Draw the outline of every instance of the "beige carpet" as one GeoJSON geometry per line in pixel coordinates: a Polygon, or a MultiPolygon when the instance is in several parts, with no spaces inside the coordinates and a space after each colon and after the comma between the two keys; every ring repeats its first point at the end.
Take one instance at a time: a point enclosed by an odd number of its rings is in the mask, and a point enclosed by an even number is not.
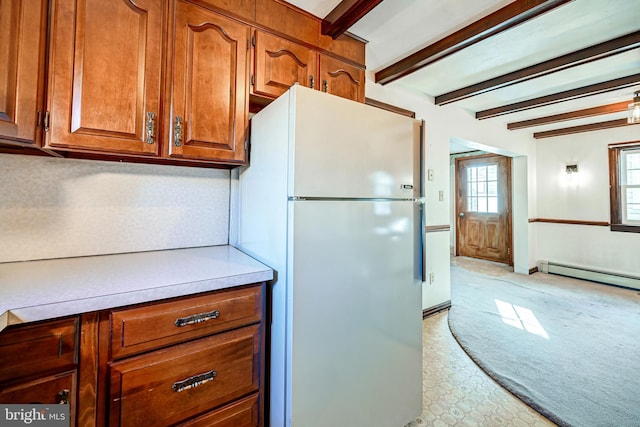
{"type": "Polygon", "coordinates": [[[637,291],[540,273],[528,276],[513,273],[503,266],[474,260],[456,259],[452,269],[452,306],[449,316],[449,324],[455,337],[472,359],[504,387],[559,425],[581,427],[640,426],[640,345],[640,295],[637,291]]]}

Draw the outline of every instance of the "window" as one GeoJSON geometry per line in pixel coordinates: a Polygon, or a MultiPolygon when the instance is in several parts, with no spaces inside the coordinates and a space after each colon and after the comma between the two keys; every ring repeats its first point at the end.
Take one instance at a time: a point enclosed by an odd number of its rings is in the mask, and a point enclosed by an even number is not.
{"type": "Polygon", "coordinates": [[[467,206],[467,211],[482,213],[498,213],[498,184],[497,179],[498,165],[484,165],[482,166],[471,166],[467,168],[467,191],[468,195],[467,206]]]}
{"type": "Polygon", "coordinates": [[[611,231],[640,232],[640,143],[618,144],[609,147],[609,160],[611,207],[611,231]]]}

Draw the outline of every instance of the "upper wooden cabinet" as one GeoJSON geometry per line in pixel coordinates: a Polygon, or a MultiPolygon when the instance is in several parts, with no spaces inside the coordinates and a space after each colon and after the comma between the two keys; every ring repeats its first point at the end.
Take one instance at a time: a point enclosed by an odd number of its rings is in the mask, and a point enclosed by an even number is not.
{"type": "Polygon", "coordinates": [[[204,165],[208,163],[234,165],[247,164],[247,133],[249,110],[256,111],[296,83],[362,102],[364,98],[364,42],[345,35],[336,40],[320,35],[320,19],[282,0],[0,0],[0,151],[113,160],[135,159],[151,163],[204,165]]]}
{"type": "Polygon", "coordinates": [[[46,34],[47,0],[1,0],[0,5],[0,142],[19,145],[34,146],[39,145],[41,128],[37,126],[38,113],[42,114],[43,91],[45,75],[44,58],[46,34]]]}
{"type": "Polygon", "coordinates": [[[51,148],[82,149],[111,152],[155,155],[159,152],[156,127],[160,108],[163,32],[163,0],[141,0],[134,2],[127,0],[80,0],[76,1],[53,0],[50,34],[51,46],[48,105],[50,116],[49,130],[46,134],[46,146],[51,148]]]}
{"type": "Polygon", "coordinates": [[[246,158],[245,139],[248,117],[248,85],[250,27],[182,0],[176,0],[172,14],[174,24],[170,30],[171,50],[170,71],[172,75],[169,88],[171,104],[167,109],[170,115],[167,119],[170,128],[165,153],[171,157],[198,159],[215,159],[229,162],[244,163],[246,158]]]}
{"type": "Polygon", "coordinates": [[[319,66],[320,71],[319,73],[320,87],[322,91],[353,100],[359,102],[364,102],[364,93],[365,73],[363,69],[354,66],[338,59],[324,55],[320,55],[319,66]]]}
{"type": "Polygon", "coordinates": [[[316,63],[317,53],[313,50],[279,37],[257,30],[254,34],[253,42],[255,51],[254,56],[253,79],[252,94],[261,96],[276,97],[282,94],[291,86],[296,83],[312,88],[316,87],[317,67],[316,63]]]}

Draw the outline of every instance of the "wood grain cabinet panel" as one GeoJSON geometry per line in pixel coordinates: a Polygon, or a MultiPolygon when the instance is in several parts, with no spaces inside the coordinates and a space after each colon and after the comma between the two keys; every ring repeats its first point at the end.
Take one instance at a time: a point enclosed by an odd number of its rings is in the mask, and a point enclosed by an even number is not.
{"type": "Polygon", "coordinates": [[[78,352],[78,319],[74,317],[45,323],[13,327],[0,332],[0,382],[73,368],[77,362],[78,352]]]}
{"type": "Polygon", "coordinates": [[[11,404],[24,404],[31,403],[54,404],[64,403],[69,405],[70,426],[75,426],[77,397],[77,379],[79,319],[74,317],[33,324],[12,326],[0,332],[0,403],[11,404]]]}
{"type": "Polygon", "coordinates": [[[316,87],[316,54],[313,50],[289,41],[258,30],[254,35],[254,82],[251,94],[275,98],[288,90],[293,84],[298,83],[304,86],[312,88],[316,87]]]}
{"type": "Polygon", "coordinates": [[[9,404],[25,404],[29,403],[50,404],[65,404],[69,405],[70,426],[75,426],[76,410],[76,370],[29,381],[21,382],[8,386],[4,386],[0,387],[0,403],[9,404]]]}
{"type": "Polygon", "coordinates": [[[202,6],[222,9],[227,14],[233,15],[249,21],[255,21],[255,17],[256,1],[263,1],[261,0],[189,0],[194,3],[204,5],[202,6]]]}
{"type": "Polygon", "coordinates": [[[110,426],[167,426],[207,411],[259,390],[261,378],[261,325],[257,324],[216,335],[112,363],[110,371],[110,426]]]}
{"type": "Polygon", "coordinates": [[[152,156],[159,153],[156,136],[160,109],[164,0],[53,0],[51,8],[49,90],[50,131],[46,133],[46,146],[58,149],[83,150],[148,155],[152,156]]]}
{"type": "Polygon", "coordinates": [[[44,59],[46,35],[47,0],[1,0],[0,5],[0,142],[19,145],[34,146],[39,145],[41,130],[37,125],[38,112],[43,111],[43,93],[45,74],[44,59]]]}
{"type": "Polygon", "coordinates": [[[112,357],[115,359],[204,336],[260,321],[262,313],[262,293],[260,287],[249,287],[180,300],[154,304],[146,306],[111,311],[112,335],[112,357]]]}
{"type": "Polygon", "coordinates": [[[170,38],[172,42],[171,79],[171,105],[169,111],[170,132],[167,147],[169,157],[199,160],[215,160],[228,163],[244,163],[246,159],[245,138],[248,121],[248,107],[249,47],[250,27],[181,0],[175,0],[170,38]]]}
{"type": "Polygon", "coordinates": [[[277,33],[282,34],[313,46],[318,46],[319,42],[320,32],[321,20],[316,17],[281,0],[257,0],[256,5],[256,22],[261,25],[277,33]]]}
{"type": "Polygon", "coordinates": [[[319,64],[319,76],[321,80],[321,90],[328,93],[359,102],[364,102],[365,73],[363,69],[356,67],[338,59],[324,55],[320,55],[319,64]]]}
{"type": "Polygon", "coordinates": [[[259,395],[255,394],[224,407],[178,425],[178,427],[258,427],[260,424],[259,407],[259,395]]]}

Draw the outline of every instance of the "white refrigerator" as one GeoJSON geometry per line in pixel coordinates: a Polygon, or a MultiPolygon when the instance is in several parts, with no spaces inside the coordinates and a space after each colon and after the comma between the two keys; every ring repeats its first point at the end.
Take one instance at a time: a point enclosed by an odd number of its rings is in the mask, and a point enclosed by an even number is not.
{"type": "Polygon", "coordinates": [[[268,379],[268,426],[277,427],[402,427],[422,413],[422,322],[421,293],[423,259],[421,177],[422,123],[413,119],[296,85],[251,119],[250,166],[233,170],[230,243],[276,270],[270,304],[270,349],[268,379]]]}

